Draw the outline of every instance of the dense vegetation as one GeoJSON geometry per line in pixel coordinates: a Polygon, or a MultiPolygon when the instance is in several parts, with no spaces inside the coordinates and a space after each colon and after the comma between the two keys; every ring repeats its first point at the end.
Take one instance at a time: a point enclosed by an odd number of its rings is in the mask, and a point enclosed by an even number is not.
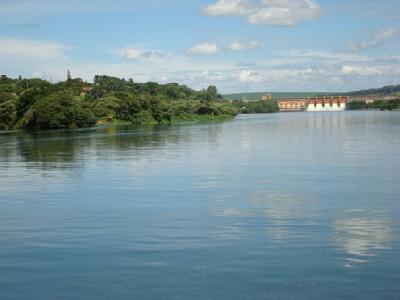
{"type": "Polygon", "coordinates": [[[53,84],[47,81],[39,79],[12,79],[1,75],[0,82],[0,128],[7,129],[11,128],[32,130],[43,129],[74,128],[88,127],[100,122],[108,122],[120,120],[135,124],[146,124],[169,123],[175,120],[202,120],[227,117],[236,115],[240,110],[222,97],[215,86],[210,86],[206,90],[196,91],[185,86],[174,83],[160,84],[154,82],[142,83],[135,83],[132,79],[128,80],[107,76],[95,76],[93,84],[88,84],[79,79],[72,79],[70,75],[66,81],[53,84]]]}
{"type": "Polygon", "coordinates": [[[249,102],[235,100],[231,103],[238,109],[243,113],[270,113],[277,112],[279,111],[279,107],[276,101],[270,100],[265,101],[261,100],[257,101],[247,101],[249,102]]]}
{"type": "MultiPolygon", "coordinates": [[[[206,90],[196,91],[186,86],[175,83],[159,84],[154,82],[136,83],[131,79],[127,80],[103,75],[96,75],[92,84],[85,82],[78,78],[74,80],[68,73],[68,80],[54,84],[40,79],[12,79],[2,75],[0,79],[0,129],[25,129],[29,130],[90,127],[99,124],[110,122],[119,123],[123,122],[137,125],[144,124],[151,124],[170,123],[176,121],[197,121],[221,119],[233,116],[239,113],[270,113],[280,111],[275,100],[262,101],[224,100],[215,86],[209,86],[206,90]]],[[[357,102],[350,102],[346,108],[350,110],[365,109],[374,109],[387,110],[400,109],[400,100],[377,101],[373,103],[357,102]]],[[[383,95],[400,93],[400,85],[386,87],[349,93],[349,95],[383,95]]]]}
{"type": "Polygon", "coordinates": [[[357,101],[351,102],[347,104],[347,110],[355,110],[370,109],[389,110],[400,109],[400,100],[390,100],[386,101],[375,101],[372,103],[367,103],[364,101],[357,101]]]}
{"type": "Polygon", "coordinates": [[[396,85],[391,85],[385,86],[381,88],[371,89],[356,91],[348,93],[349,96],[357,96],[376,95],[390,95],[400,93],[400,84],[396,85]]]}

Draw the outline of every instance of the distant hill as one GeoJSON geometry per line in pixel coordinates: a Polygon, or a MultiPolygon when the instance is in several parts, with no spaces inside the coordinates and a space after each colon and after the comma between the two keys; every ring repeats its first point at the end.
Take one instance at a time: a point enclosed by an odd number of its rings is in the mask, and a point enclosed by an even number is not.
{"type": "Polygon", "coordinates": [[[341,95],[344,93],[338,93],[316,92],[270,92],[272,93],[266,92],[257,92],[255,93],[243,93],[227,94],[223,95],[224,99],[231,100],[243,100],[247,101],[256,100],[261,100],[261,97],[266,94],[271,94],[273,99],[290,98],[303,98],[321,96],[328,96],[326,95],[332,96],[341,95]]]}
{"type": "Polygon", "coordinates": [[[377,88],[373,89],[362,90],[350,92],[346,95],[352,96],[356,96],[375,95],[380,95],[384,96],[389,95],[395,95],[400,94],[400,84],[396,85],[391,85],[385,86],[381,88],[377,88]]]}
{"type": "Polygon", "coordinates": [[[323,92],[270,92],[272,93],[266,92],[240,93],[227,94],[223,95],[224,99],[231,100],[236,100],[253,101],[261,100],[261,97],[266,94],[271,94],[273,99],[289,98],[303,98],[321,96],[335,96],[339,95],[358,96],[374,95],[385,96],[389,95],[394,96],[400,95],[400,84],[396,85],[391,85],[385,86],[381,88],[377,88],[355,91],[345,93],[331,92],[333,93],[323,92]]]}

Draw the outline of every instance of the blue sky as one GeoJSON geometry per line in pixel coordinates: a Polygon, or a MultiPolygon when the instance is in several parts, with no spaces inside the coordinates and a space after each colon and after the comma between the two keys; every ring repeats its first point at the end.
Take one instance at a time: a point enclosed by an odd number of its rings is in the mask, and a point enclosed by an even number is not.
{"type": "Polygon", "coordinates": [[[0,73],[12,76],[38,77],[55,81],[65,79],[67,70],[71,70],[72,75],[90,81],[98,73],[133,79],[138,82],[150,81],[182,83],[197,89],[216,84],[221,92],[264,91],[346,91],[400,83],[400,0],[354,0],[350,2],[342,0],[168,0],[0,0],[0,73]]]}

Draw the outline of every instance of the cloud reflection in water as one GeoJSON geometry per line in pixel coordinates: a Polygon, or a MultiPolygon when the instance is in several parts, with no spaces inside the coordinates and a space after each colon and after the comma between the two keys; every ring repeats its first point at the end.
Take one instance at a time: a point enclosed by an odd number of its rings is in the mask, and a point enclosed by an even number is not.
{"type": "Polygon", "coordinates": [[[381,250],[390,249],[390,243],[393,239],[393,231],[391,227],[391,222],[389,218],[385,216],[387,214],[380,212],[373,212],[371,216],[365,210],[357,211],[359,210],[347,212],[351,213],[348,217],[337,220],[333,223],[334,235],[333,241],[345,252],[344,262],[346,267],[353,267],[358,264],[368,262],[370,258],[377,255],[381,250]]]}

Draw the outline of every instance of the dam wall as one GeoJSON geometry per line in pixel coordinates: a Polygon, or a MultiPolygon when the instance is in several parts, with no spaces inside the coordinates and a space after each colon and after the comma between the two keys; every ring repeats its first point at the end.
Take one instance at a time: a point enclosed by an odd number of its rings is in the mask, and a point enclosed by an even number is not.
{"type": "Polygon", "coordinates": [[[284,112],[295,111],[320,112],[337,112],[344,111],[348,102],[349,102],[349,97],[345,96],[326,96],[322,97],[311,97],[307,98],[287,99],[281,99],[277,100],[280,111],[284,112]]]}

